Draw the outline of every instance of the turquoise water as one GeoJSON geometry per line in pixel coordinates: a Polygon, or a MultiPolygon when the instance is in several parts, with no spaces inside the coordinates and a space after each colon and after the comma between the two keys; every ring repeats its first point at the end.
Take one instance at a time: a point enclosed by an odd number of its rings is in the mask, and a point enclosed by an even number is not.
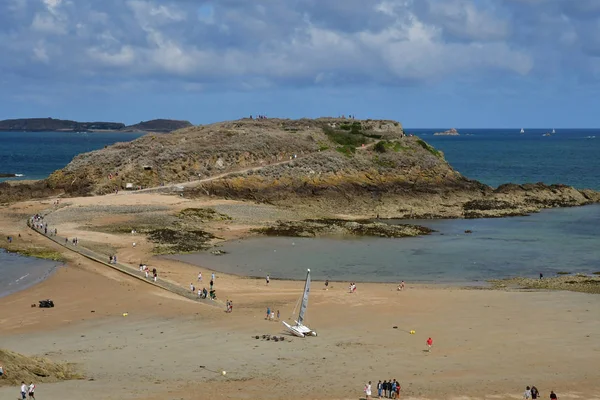
{"type": "Polygon", "coordinates": [[[397,282],[401,280],[415,282],[460,283],[480,282],[488,279],[515,276],[553,276],[559,271],[589,273],[600,271],[600,205],[549,210],[529,216],[498,219],[405,221],[427,226],[438,231],[432,235],[414,238],[388,239],[373,238],[361,239],[256,238],[226,243],[222,248],[230,254],[217,256],[207,253],[174,256],[179,260],[229,273],[263,277],[268,274],[275,278],[302,279],[307,268],[311,268],[313,278],[349,281],[397,282]],[[471,230],[472,234],[466,234],[464,230],[471,230]]]}
{"type": "MultiPolygon", "coordinates": [[[[99,149],[117,142],[131,141],[143,135],[143,133],[86,133],[64,132],[0,132],[0,173],[20,174],[20,177],[11,179],[43,179],[56,170],[64,167],[78,154],[99,149]]],[[[0,178],[0,182],[6,179],[0,178]]]]}
{"type": "Polygon", "coordinates": [[[21,256],[14,253],[8,253],[0,248],[0,297],[26,288],[41,281],[50,275],[59,264],[56,262],[21,256]]]}

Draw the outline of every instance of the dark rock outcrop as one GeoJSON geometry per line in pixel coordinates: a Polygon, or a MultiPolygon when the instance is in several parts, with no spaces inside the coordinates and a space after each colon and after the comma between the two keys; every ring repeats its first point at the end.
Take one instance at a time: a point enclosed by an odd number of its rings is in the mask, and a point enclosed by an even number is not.
{"type": "Polygon", "coordinates": [[[322,220],[288,221],[278,221],[275,225],[264,228],[255,229],[255,232],[270,236],[305,237],[312,237],[342,235],[349,235],[369,237],[385,237],[390,238],[411,237],[421,235],[425,235],[433,232],[431,229],[421,226],[407,224],[393,225],[383,223],[367,221],[354,221],[335,219],[324,219],[322,220]]]}

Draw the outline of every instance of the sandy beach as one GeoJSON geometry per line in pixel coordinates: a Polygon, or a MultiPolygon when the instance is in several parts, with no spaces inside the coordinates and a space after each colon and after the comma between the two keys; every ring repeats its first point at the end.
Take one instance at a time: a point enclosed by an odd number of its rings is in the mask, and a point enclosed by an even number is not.
{"type": "MultiPolygon", "coordinates": [[[[323,282],[313,282],[306,322],[320,336],[303,339],[286,336],[282,343],[253,338],[257,335],[284,335],[281,322],[265,320],[266,307],[280,311],[282,319],[289,320],[302,290],[303,282],[274,280],[268,287],[263,279],[251,279],[217,273],[215,285],[220,301],[217,306],[203,305],[154,287],[71,252],[28,229],[25,224],[28,215],[53,208],[53,200],[23,202],[0,210],[0,232],[20,237],[24,244],[45,246],[64,254],[68,262],[47,280],[27,290],[0,299],[0,346],[18,352],[75,364],[86,379],[37,385],[36,396],[42,399],[143,399],[278,399],[291,398],[322,399],[364,399],[363,387],[367,381],[397,379],[402,384],[402,399],[520,399],[526,385],[535,385],[546,399],[552,389],[563,399],[600,399],[600,319],[600,296],[589,294],[558,291],[502,289],[496,290],[410,284],[400,293],[394,284],[359,284],[356,293],[348,293],[346,282],[333,282],[326,291],[323,282]],[[52,298],[57,306],[52,309],[31,308],[31,304],[43,298],[52,298]],[[233,299],[233,313],[225,313],[224,300],[233,299]],[[425,351],[428,336],[435,340],[431,353],[425,351]]],[[[187,287],[191,283],[208,286],[210,264],[202,268],[151,256],[153,244],[138,236],[108,232],[91,228],[124,222],[132,215],[111,212],[111,207],[141,207],[172,212],[188,207],[227,204],[241,215],[249,208],[240,203],[208,199],[190,200],[172,196],[143,193],[67,199],[52,219],[60,234],[79,237],[83,246],[104,250],[114,250],[120,261],[135,266],[142,260],[160,271],[160,278],[187,287]],[[202,284],[195,283],[199,270],[205,276],[202,284]]],[[[243,236],[253,222],[248,215],[245,223],[231,224],[218,222],[213,225],[224,239],[243,236]]],[[[0,398],[16,396],[19,388],[0,386],[0,398]]]]}

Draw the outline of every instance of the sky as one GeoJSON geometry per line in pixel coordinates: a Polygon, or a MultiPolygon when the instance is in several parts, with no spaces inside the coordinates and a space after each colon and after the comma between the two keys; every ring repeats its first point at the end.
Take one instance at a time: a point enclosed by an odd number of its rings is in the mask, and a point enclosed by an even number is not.
{"type": "Polygon", "coordinates": [[[201,124],[262,114],[272,117],[298,118],[354,114],[358,118],[383,118],[396,120],[411,128],[444,127],[501,128],[505,127],[574,128],[598,127],[600,76],[600,0],[154,0],[0,0],[0,118],[50,117],[88,121],[115,121],[129,124],[155,118],[182,119],[201,124]]]}

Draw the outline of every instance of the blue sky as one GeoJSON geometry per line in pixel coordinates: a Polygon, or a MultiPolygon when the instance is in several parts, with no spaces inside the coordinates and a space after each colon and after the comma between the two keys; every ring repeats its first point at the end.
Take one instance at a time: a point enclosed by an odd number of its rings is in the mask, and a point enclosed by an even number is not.
{"type": "Polygon", "coordinates": [[[131,123],[154,118],[186,119],[198,124],[262,113],[271,116],[298,118],[352,113],[361,118],[387,118],[400,120],[406,127],[599,127],[597,116],[600,73],[600,0],[179,0],[165,1],[135,0],[0,0],[0,119],[46,116],[83,120],[107,120],[131,123]]]}

